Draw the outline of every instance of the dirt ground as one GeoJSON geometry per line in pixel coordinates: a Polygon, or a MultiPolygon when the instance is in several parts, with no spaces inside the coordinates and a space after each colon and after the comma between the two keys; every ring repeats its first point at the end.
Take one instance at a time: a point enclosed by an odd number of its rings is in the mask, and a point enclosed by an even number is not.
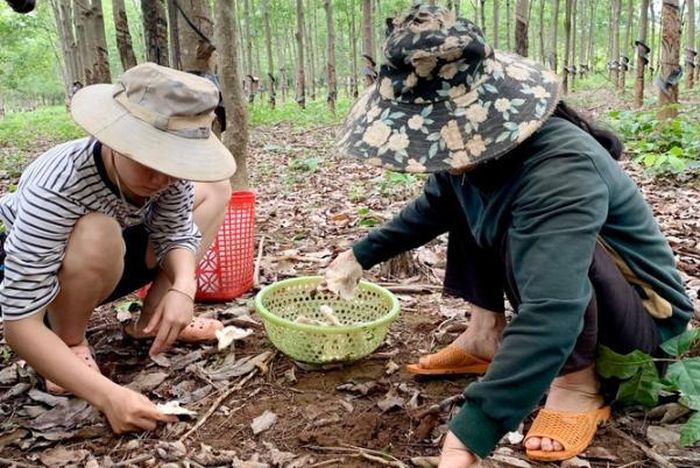
{"type": "MultiPolygon", "coordinates": [[[[466,377],[416,379],[405,372],[405,364],[450,342],[467,325],[469,308],[461,300],[441,297],[440,280],[444,266],[445,240],[439,239],[413,253],[416,270],[409,278],[386,277],[379,266],[368,273],[367,278],[395,289],[403,311],[374,355],[352,364],[318,369],[295,363],[274,349],[265,336],[260,317],[250,309],[254,290],[230,303],[198,305],[198,313],[220,318],[226,323],[252,329],[254,334],[235,343],[235,351],[217,352],[214,345],[178,345],[156,363],[147,357],[148,344],[125,338],[116,311],[129,304],[123,302],[102,308],[92,320],[88,334],[102,372],[120,384],[131,384],[157,402],[178,399],[198,416],[147,434],[113,436],[103,418],[74,399],[52,399],[44,395],[41,381],[4,346],[0,347],[0,362],[15,373],[0,374],[0,465],[33,466],[251,466],[409,466],[428,461],[414,458],[437,456],[447,420],[458,408],[461,393],[470,380],[466,377]],[[268,410],[277,416],[271,428],[255,435],[250,424],[268,410]],[[228,369],[234,377],[220,378],[219,370],[228,369]],[[246,357],[257,361],[257,365],[241,365],[246,357]]],[[[387,181],[381,172],[338,157],[331,152],[332,127],[301,130],[283,126],[253,129],[249,162],[252,182],[257,194],[256,247],[264,234],[260,274],[262,286],[284,278],[318,273],[333,257],[366,231],[367,220],[384,221],[421,188],[420,180],[387,181]]],[[[630,168],[652,205],[664,232],[669,236],[697,306],[700,300],[699,181],[653,180],[630,168]]],[[[613,421],[601,429],[591,447],[580,459],[596,467],[658,466],[654,452],[677,466],[700,466],[700,449],[649,446],[646,429],[666,413],[651,416],[637,408],[617,409],[613,421]]],[[[503,440],[490,466],[529,466],[521,445],[503,440]]]]}

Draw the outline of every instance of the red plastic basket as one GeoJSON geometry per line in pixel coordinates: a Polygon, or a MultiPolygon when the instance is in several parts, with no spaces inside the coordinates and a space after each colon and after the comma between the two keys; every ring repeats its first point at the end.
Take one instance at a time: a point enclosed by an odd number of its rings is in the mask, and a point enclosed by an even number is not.
{"type": "MultiPolygon", "coordinates": [[[[202,302],[218,302],[227,301],[239,296],[249,290],[253,284],[254,262],[254,216],[255,196],[254,192],[240,191],[232,194],[225,218],[207,252],[198,265],[196,271],[198,287],[195,299],[202,302]]],[[[151,284],[140,288],[136,293],[140,298],[144,298],[151,284]]]]}
{"type": "Polygon", "coordinates": [[[249,290],[253,286],[254,260],[254,218],[255,196],[254,192],[233,192],[225,218],[217,234],[207,252],[200,262],[197,268],[197,274],[198,288],[195,300],[207,302],[214,302],[227,301],[239,296],[249,290]]]}

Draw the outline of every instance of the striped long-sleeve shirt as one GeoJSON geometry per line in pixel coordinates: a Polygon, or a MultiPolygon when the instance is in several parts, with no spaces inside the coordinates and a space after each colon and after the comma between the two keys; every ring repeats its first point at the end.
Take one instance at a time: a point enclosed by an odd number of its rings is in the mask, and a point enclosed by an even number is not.
{"type": "Polygon", "coordinates": [[[173,184],[147,201],[141,208],[124,202],[118,190],[107,176],[101,156],[101,143],[91,138],[86,138],[65,143],[49,150],[28,166],[21,177],[16,191],[0,198],[0,219],[6,226],[8,233],[5,243],[5,274],[0,286],[0,306],[3,320],[17,320],[39,312],[55,298],[59,291],[57,274],[63,260],[68,239],[79,218],[90,213],[100,213],[115,218],[123,228],[140,223],[145,225],[159,262],[169,250],[178,247],[197,252],[201,235],[193,220],[194,189],[191,182],[182,180],[173,184]]]}

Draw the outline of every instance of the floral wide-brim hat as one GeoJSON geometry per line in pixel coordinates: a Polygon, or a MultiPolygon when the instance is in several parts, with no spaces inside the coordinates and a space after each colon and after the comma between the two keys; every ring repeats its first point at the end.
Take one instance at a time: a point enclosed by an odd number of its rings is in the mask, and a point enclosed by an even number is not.
{"type": "Polygon", "coordinates": [[[354,103],[339,132],[336,142],[339,151],[390,169],[411,172],[433,172],[450,169],[464,169],[502,156],[534,133],[552,113],[560,97],[560,82],[556,75],[535,62],[514,54],[496,52],[487,44],[481,30],[467,19],[457,19],[445,8],[418,4],[406,14],[392,21],[384,47],[385,62],[381,67],[377,81],[354,103]]]}

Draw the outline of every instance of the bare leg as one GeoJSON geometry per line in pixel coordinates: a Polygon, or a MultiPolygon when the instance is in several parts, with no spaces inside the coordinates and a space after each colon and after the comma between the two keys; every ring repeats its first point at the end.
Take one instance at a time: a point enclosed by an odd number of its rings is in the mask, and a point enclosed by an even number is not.
{"type": "MultiPolygon", "coordinates": [[[[213,240],[224,219],[231,194],[231,190],[228,180],[214,183],[195,183],[195,197],[193,213],[195,223],[200,229],[202,236],[201,246],[197,256],[198,261],[203,257],[213,240]]],[[[143,309],[135,326],[133,335],[138,336],[143,329],[148,323],[156,307],[171,284],[170,280],[161,270],[156,277],[144,301],[143,309]]],[[[146,256],[146,262],[150,269],[156,265],[156,259],[151,245],[148,245],[146,256]]]]}
{"type": "MultiPolygon", "coordinates": [[[[600,408],[603,404],[603,398],[599,394],[599,381],[593,365],[583,369],[555,378],[549,390],[548,396],[544,407],[555,410],[577,412],[587,412],[600,408]]],[[[525,443],[526,448],[531,450],[562,451],[564,447],[559,443],[548,438],[530,437],[525,443]]]]}
{"type": "Polygon", "coordinates": [[[110,295],[116,286],[122,274],[125,249],[120,226],[113,218],[97,213],[90,213],[79,219],[68,241],[63,262],[58,274],[58,279],[61,289],[58,295],[48,307],[48,318],[52,329],[69,347],[84,343],[87,323],[95,307],[110,295]]]}
{"type": "Polygon", "coordinates": [[[487,360],[491,360],[495,354],[500,344],[501,336],[506,324],[505,315],[502,313],[495,312],[484,309],[478,306],[471,305],[471,315],[468,327],[452,344],[474,356],[487,360]]]}

